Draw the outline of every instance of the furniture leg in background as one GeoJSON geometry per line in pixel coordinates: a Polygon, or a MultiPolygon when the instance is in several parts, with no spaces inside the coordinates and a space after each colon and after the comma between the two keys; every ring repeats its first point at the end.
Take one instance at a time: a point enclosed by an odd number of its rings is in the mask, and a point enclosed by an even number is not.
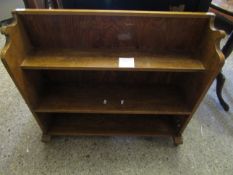
{"type": "MultiPolygon", "coordinates": [[[[225,101],[222,96],[222,89],[224,85],[225,79],[225,77],[221,71],[217,77],[217,81],[216,88],[217,96],[219,100],[220,104],[221,104],[225,111],[229,111],[229,106],[225,101]]],[[[231,53],[233,49],[233,32],[231,32],[230,36],[223,48],[222,51],[225,56],[225,59],[227,59],[231,53]]]]}
{"type": "MultiPolygon", "coordinates": [[[[226,31],[228,33],[230,33],[229,38],[226,43],[222,49],[223,54],[225,55],[225,59],[227,59],[230,55],[233,49],[233,5],[232,1],[220,0],[213,0],[211,4],[211,6],[209,10],[210,11],[216,14],[216,17],[215,24],[218,29],[222,29],[226,31]]],[[[222,94],[222,90],[224,85],[225,79],[225,77],[221,71],[216,78],[217,81],[216,86],[216,90],[217,96],[219,100],[220,104],[221,104],[225,111],[229,111],[229,106],[223,98],[222,94]]]]}

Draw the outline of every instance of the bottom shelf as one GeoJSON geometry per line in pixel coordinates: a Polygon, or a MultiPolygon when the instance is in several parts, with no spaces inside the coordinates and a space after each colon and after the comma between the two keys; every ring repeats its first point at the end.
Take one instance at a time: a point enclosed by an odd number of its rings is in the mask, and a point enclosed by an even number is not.
{"type": "Polygon", "coordinates": [[[168,135],[173,136],[177,134],[181,125],[182,119],[186,118],[183,116],[176,117],[172,116],[163,116],[155,115],[157,116],[145,115],[121,115],[99,114],[69,114],[57,113],[55,114],[48,114],[49,121],[48,134],[51,135],[92,135],[98,136],[135,135],[147,136],[162,135],[168,135]]]}

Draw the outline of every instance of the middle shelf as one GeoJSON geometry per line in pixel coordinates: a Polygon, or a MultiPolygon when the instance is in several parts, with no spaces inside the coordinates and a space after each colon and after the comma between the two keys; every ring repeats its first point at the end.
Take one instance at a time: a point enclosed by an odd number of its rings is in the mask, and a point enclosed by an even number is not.
{"type": "Polygon", "coordinates": [[[128,86],[114,85],[97,85],[93,86],[81,85],[77,86],[68,84],[64,85],[58,85],[54,84],[46,86],[43,95],[41,95],[38,104],[35,108],[35,112],[49,112],[64,113],[62,112],[71,113],[75,112],[78,113],[83,113],[122,114],[170,114],[175,115],[190,114],[191,110],[188,106],[185,100],[184,95],[179,88],[170,85],[166,85],[138,86],[126,85],[128,86]]]}
{"type": "Polygon", "coordinates": [[[170,54],[160,54],[137,51],[126,51],[104,50],[83,50],[61,49],[41,50],[36,50],[27,56],[21,65],[22,69],[32,69],[43,70],[41,69],[49,70],[53,69],[58,70],[115,70],[119,71],[123,70],[138,71],[159,71],[182,72],[200,72],[205,70],[205,68],[201,61],[195,56],[191,55],[174,53],[170,54]],[[135,64],[133,68],[123,67],[119,67],[119,58],[133,58],[135,64]]]}

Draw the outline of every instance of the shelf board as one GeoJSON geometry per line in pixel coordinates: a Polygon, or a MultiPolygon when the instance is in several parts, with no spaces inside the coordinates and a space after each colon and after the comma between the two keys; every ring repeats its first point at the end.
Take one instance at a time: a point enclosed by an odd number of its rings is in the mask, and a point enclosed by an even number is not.
{"type": "Polygon", "coordinates": [[[178,54],[169,55],[157,54],[138,52],[131,52],[111,51],[107,50],[101,51],[97,51],[93,50],[89,51],[62,50],[44,50],[36,51],[26,57],[21,66],[22,69],[40,69],[73,70],[116,70],[147,71],[164,71],[185,72],[189,72],[204,71],[205,69],[202,63],[197,59],[191,56],[184,55],[178,54]],[[119,68],[119,57],[134,57],[135,67],[133,68],[119,68]]]}
{"type": "Polygon", "coordinates": [[[133,86],[121,86],[119,85],[115,86],[111,85],[101,86],[92,86],[94,87],[86,86],[81,87],[69,86],[49,86],[45,88],[47,93],[42,96],[40,101],[35,109],[36,112],[41,112],[72,113],[90,113],[113,114],[161,114],[184,115],[192,113],[188,107],[182,95],[177,88],[170,86],[139,86],[141,87],[133,86]],[[104,100],[107,100],[107,104],[104,104],[104,100]],[[123,104],[121,104],[121,100],[124,100],[123,104]]]}
{"type": "Polygon", "coordinates": [[[93,136],[94,135],[99,136],[134,135],[148,136],[159,135],[176,135],[177,131],[176,125],[172,119],[173,118],[157,117],[150,117],[146,116],[140,117],[117,116],[109,116],[101,117],[103,116],[86,117],[82,117],[74,116],[74,114],[55,114],[57,115],[51,118],[51,122],[49,126],[48,134],[55,135],[89,135],[93,136]],[[60,116],[65,115],[62,117],[60,116]]]}

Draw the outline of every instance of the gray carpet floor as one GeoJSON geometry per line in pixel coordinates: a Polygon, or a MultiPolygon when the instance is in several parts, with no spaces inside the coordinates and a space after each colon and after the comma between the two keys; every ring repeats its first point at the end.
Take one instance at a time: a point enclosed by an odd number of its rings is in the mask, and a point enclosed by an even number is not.
{"type": "MultiPolygon", "coordinates": [[[[123,174],[132,175],[154,175],[158,174],[165,175],[174,175],[178,174],[191,175],[200,175],[204,174],[217,175],[233,175],[233,70],[233,54],[226,62],[223,71],[227,78],[223,92],[226,101],[230,104],[231,108],[229,112],[225,112],[220,105],[215,94],[215,81],[184,133],[184,144],[178,147],[173,146],[171,139],[163,138],[131,137],[62,137],[54,138],[49,144],[45,144],[40,141],[41,136],[41,132],[37,124],[29,110],[2,64],[0,62],[0,175],[40,175],[44,174],[55,175],[59,174],[64,175],[76,174],[81,175],[119,175],[123,174]]],[[[5,44],[5,38],[0,34],[0,48],[5,44]]]]}

